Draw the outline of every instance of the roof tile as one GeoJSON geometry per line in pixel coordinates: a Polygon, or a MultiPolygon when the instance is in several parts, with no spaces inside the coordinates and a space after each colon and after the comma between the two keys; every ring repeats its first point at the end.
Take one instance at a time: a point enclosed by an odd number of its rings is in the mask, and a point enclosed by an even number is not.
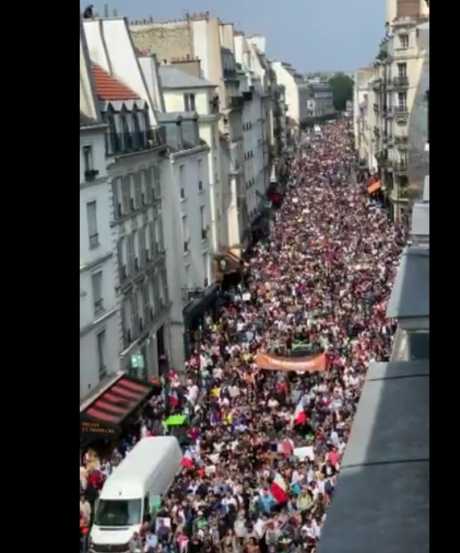
{"type": "Polygon", "coordinates": [[[92,64],[92,71],[95,83],[97,96],[102,100],[121,100],[140,99],[139,95],[119,80],[108,73],[97,64],[92,64]]]}

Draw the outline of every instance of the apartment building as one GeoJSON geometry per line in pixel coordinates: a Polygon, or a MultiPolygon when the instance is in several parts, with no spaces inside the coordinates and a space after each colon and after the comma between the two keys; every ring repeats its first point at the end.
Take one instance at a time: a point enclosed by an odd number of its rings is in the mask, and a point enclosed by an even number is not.
{"type": "Polygon", "coordinates": [[[308,84],[303,78],[290,64],[280,61],[273,61],[272,67],[276,75],[277,82],[285,87],[285,91],[286,103],[288,107],[287,114],[290,126],[297,129],[306,121],[307,117],[308,84]]]}
{"type": "Polygon", "coordinates": [[[112,250],[112,242],[110,224],[112,204],[105,159],[105,137],[108,126],[103,122],[96,97],[91,71],[91,65],[84,34],[81,27],[80,44],[80,399],[84,399],[105,383],[119,369],[120,332],[119,310],[115,293],[114,280],[117,269],[117,260],[112,250]]]}
{"type": "Polygon", "coordinates": [[[114,284],[120,316],[120,368],[132,375],[145,379],[158,374],[165,359],[171,357],[169,326],[170,300],[166,267],[166,254],[162,205],[164,198],[160,169],[162,157],[166,151],[165,138],[159,127],[152,97],[128,32],[127,24],[124,17],[84,20],[84,26],[98,102],[103,120],[106,124],[105,149],[108,179],[111,187],[112,210],[110,223],[113,251],[117,258],[118,270],[115,276],[114,284]]]}
{"type": "Polygon", "coordinates": [[[307,80],[308,85],[307,116],[313,118],[319,118],[326,117],[335,113],[333,101],[333,92],[329,83],[318,79],[314,80],[307,80]]]}
{"type": "MultiPolygon", "coordinates": [[[[223,221],[226,208],[221,183],[221,177],[219,135],[219,103],[215,85],[200,77],[200,63],[198,59],[193,65],[185,59],[181,61],[177,59],[173,64],[160,66],[159,71],[166,112],[195,112],[198,116],[199,134],[201,139],[209,146],[207,161],[209,177],[209,216],[210,234],[209,238],[212,252],[216,253],[222,249],[222,244],[227,244],[227,229],[223,221]],[[184,71],[178,67],[189,67],[184,71]]],[[[201,184],[200,193],[204,190],[201,184]]]]}
{"type": "Polygon", "coordinates": [[[369,95],[373,95],[372,110],[368,110],[368,120],[375,119],[372,123],[379,170],[391,213],[395,220],[405,220],[409,218],[412,204],[416,197],[422,195],[423,177],[426,169],[427,157],[424,153],[428,130],[426,125],[427,95],[429,88],[428,77],[429,33],[429,8],[425,0],[387,0],[386,34],[380,45],[379,52],[375,62],[376,74],[369,84],[372,91],[369,95]],[[371,116],[373,110],[375,117],[371,116]]]}

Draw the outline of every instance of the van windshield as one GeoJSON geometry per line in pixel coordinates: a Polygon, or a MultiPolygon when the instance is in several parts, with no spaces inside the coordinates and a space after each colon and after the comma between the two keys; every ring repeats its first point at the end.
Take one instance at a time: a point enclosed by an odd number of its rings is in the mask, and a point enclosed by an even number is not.
{"type": "Polygon", "coordinates": [[[129,526],[139,524],[141,523],[141,499],[134,499],[132,500],[100,500],[95,515],[95,524],[99,526],[129,526]]]}

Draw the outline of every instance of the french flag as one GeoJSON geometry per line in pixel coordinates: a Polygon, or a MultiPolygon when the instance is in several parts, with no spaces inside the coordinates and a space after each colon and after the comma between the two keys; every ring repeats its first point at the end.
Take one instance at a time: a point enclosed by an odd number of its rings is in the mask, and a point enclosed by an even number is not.
{"type": "Polygon", "coordinates": [[[188,449],[181,460],[181,466],[187,469],[191,469],[194,467],[194,463],[193,458],[191,453],[188,449]]]}
{"type": "Polygon", "coordinates": [[[288,498],[288,487],[284,479],[280,473],[277,473],[271,485],[270,491],[273,497],[278,504],[283,504],[287,502],[288,498]]]}
{"type": "Polygon", "coordinates": [[[301,398],[295,410],[293,417],[293,425],[298,424],[302,425],[303,424],[307,421],[307,417],[305,411],[304,412],[303,402],[301,398]]]}

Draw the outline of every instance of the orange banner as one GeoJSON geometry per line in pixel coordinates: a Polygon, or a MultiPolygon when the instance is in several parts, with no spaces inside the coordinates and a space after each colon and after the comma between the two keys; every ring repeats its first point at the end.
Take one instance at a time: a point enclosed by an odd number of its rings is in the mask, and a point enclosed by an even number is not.
{"type": "Polygon", "coordinates": [[[283,357],[261,353],[256,356],[255,361],[257,365],[260,369],[303,372],[321,372],[326,370],[326,356],[324,353],[313,356],[294,358],[296,357],[283,357]]]}
{"type": "Polygon", "coordinates": [[[368,186],[368,193],[371,194],[381,188],[381,184],[380,180],[377,181],[369,185],[368,186]]]}

